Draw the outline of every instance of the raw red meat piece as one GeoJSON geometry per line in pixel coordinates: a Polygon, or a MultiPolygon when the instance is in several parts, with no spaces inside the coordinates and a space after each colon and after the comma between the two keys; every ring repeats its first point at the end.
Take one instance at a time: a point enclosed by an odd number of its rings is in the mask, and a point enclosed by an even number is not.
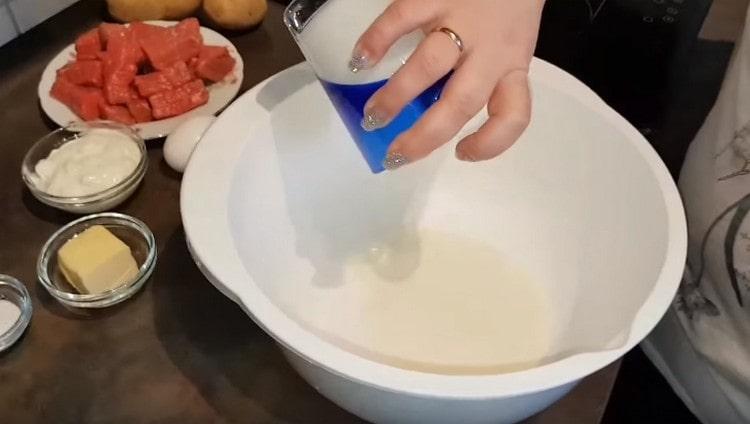
{"type": "Polygon", "coordinates": [[[135,93],[130,86],[134,79],[138,69],[136,62],[136,58],[131,47],[135,45],[117,36],[110,39],[108,50],[103,62],[104,82],[104,93],[107,100],[110,104],[124,104],[129,100],[134,97],[135,93]]]}
{"type": "Polygon", "coordinates": [[[179,59],[182,61],[186,61],[193,57],[198,56],[202,42],[199,38],[191,37],[178,36],[176,39],[176,48],[180,55],[179,59]]]}
{"type": "Polygon", "coordinates": [[[58,74],[74,84],[87,86],[102,87],[103,83],[102,62],[95,60],[80,60],[70,63],[59,70],[58,69],[58,74]]]}
{"type": "Polygon", "coordinates": [[[173,65],[161,71],[169,82],[176,87],[180,86],[196,78],[195,77],[192,72],[184,62],[180,61],[173,64],[173,65]]]}
{"type": "Polygon", "coordinates": [[[200,32],[200,24],[197,18],[192,17],[184,19],[176,25],[174,26],[174,30],[177,34],[181,36],[195,39],[201,45],[203,44],[203,40],[202,36],[200,32]]]}
{"type": "Polygon", "coordinates": [[[154,118],[160,119],[179,115],[206,103],[209,97],[209,94],[202,81],[198,79],[172,90],[162,92],[149,97],[149,101],[151,105],[154,118]]]}
{"type": "Polygon", "coordinates": [[[148,97],[154,94],[175,88],[170,82],[162,71],[157,71],[147,74],[136,76],[134,82],[139,94],[144,97],[148,97]]]}
{"type": "Polygon", "coordinates": [[[99,27],[99,33],[103,48],[106,50],[108,46],[108,42],[110,38],[115,37],[124,37],[128,34],[129,30],[125,25],[110,23],[102,23],[99,27]]]}
{"type": "Polygon", "coordinates": [[[127,85],[133,82],[138,70],[136,66],[132,64],[127,64],[117,68],[113,71],[105,74],[105,81],[111,83],[122,85],[127,85]]]}
{"type": "Polygon", "coordinates": [[[207,60],[226,55],[229,55],[229,52],[226,46],[202,45],[198,58],[207,60]]]}
{"type": "Polygon", "coordinates": [[[135,123],[135,120],[129,111],[125,106],[115,105],[111,105],[101,104],[101,111],[104,119],[113,121],[129,125],[135,123]]]}
{"type": "Polygon", "coordinates": [[[58,76],[51,90],[51,96],[60,101],[70,108],[72,111],[82,119],[86,121],[100,119],[99,105],[105,101],[101,89],[90,87],[83,87],[74,84],[63,77],[58,76]]]}
{"type": "Polygon", "coordinates": [[[110,82],[106,82],[103,89],[105,97],[108,103],[114,105],[124,105],[130,100],[139,98],[138,94],[130,84],[118,84],[110,82]]]}
{"type": "Polygon", "coordinates": [[[112,56],[108,53],[103,61],[103,74],[105,83],[114,83],[120,85],[128,85],[133,81],[138,70],[137,64],[131,63],[123,63],[121,58],[115,57],[112,56]]]}
{"type": "Polygon", "coordinates": [[[146,45],[144,45],[143,48],[152,66],[157,70],[164,69],[170,65],[170,64],[180,60],[180,56],[177,50],[165,44],[157,42],[146,45]]]}
{"type": "Polygon", "coordinates": [[[230,56],[226,48],[223,47],[218,49],[203,49],[195,66],[195,71],[196,75],[204,79],[216,82],[222,81],[234,68],[235,64],[235,59],[230,56]]]}
{"type": "Polygon", "coordinates": [[[107,57],[112,63],[116,63],[120,65],[129,64],[139,65],[145,61],[146,57],[138,42],[136,42],[131,32],[127,31],[128,32],[113,34],[111,35],[107,44],[107,57]]]}
{"type": "Polygon", "coordinates": [[[99,35],[99,31],[95,28],[78,37],[75,43],[75,46],[77,55],[77,59],[81,60],[90,59],[96,59],[98,53],[102,50],[102,46],[99,35]]]}
{"type": "Polygon", "coordinates": [[[111,63],[115,63],[119,65],[128,64],[134,64],[139,65],[145,61],[145,55],[137,41],[134,33],[129,26],[116,24],[104,23],[99,26],[99,32],[104,44],[106,51],[111,63]]]}
{"type": "Polygon", "coordinates": [[[153,118],[151,108],[147,100],[145,99],[135,99],[127,102],[127,107],[134,119],[138,123],[151,121],[153,118]]]}
{"type": "Polygon", "coordinates": [[[168,30],[167,28],[159,26],[144,23],[144,22],[137,21],[130,23],[129,27],[133,35],[133,39],[140,44],[141,40],[149,39],[147,38],[157,36],[163,36],[168,30]]]}
{"type": "Polygon", "coordinates": [[[174,63],[182,59],[176,39],[173,35],[162,37],[155,37],[142,42],[141,46],[152,66],[158,70],[164,69],[170,66],[174,63]]]}
{"type": "Polygon", "coordinates": [[[102,46],[98,31],[96,27],[79,36],[75,42],[76,53],[77,59],[95,59],[98,52],[102,51],[102,46]]]}
{"type": "Polygon", "coordinates": [[[183,21],[174,27],[170,28],[164,33],[160,35],[152,36],[139,40],[141,47],[145,52],[153,67],[158,70],[163,70],[179,61],[186,62],[199,54],[202,44],[202,38],[199,25],[195,18],[191,18],[183,21]]]}
{"type": "Polygon", "coordinates": [[[193,73],[195,72],[195,68],[197,65],[199,59],[197,58],[199,57],[194,57],[190,59],[189,59],[187,63],[188,67],[193,73]]]}
{"type": "Polygon", "coordinates": [[[107,52],[103,60],[104,86],[104,93],[107,100],[110,104],[124,104],[130,99],[138,97],[131,85],[138,70],[138,63],[145,57],[142,51],[138,45],[130,39],[130,33],[113,33],[109,37],[107,52]]]}

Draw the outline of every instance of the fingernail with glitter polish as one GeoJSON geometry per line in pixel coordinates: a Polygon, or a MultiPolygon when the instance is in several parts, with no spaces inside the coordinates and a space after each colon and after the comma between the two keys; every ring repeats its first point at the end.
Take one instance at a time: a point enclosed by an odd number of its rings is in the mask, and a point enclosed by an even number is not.
{"type": "Polygon", "coordinates": [[[364,130],[369,131],[373,131],[385,127],[387,124],[387,120],[385,116],[377,110],[369,107],[365,109],[365,110],[361,125],[364,130]]]}
{"type": "Polygon", "coordinates": [[[401,154],[397,152],[389,152],[386,157],[383,163],[384,168],[390,171],[395,170],[409,163],[408,158],[401,154]]]}
{"type": "Polygon", "coordinates": [[[349,70],[354,73],[356,73],[369,67],[369,62],[367,56],[362,53],[358,51],[355,51],[352,56],[349,62],[349,70]]]}
{"type": "Polygon", "coordinates": [[[475,162],[476,160],[470,155],[466,153],[461,150],[456,150],[456,156],[458,160],[469,162],[475,162]]]}

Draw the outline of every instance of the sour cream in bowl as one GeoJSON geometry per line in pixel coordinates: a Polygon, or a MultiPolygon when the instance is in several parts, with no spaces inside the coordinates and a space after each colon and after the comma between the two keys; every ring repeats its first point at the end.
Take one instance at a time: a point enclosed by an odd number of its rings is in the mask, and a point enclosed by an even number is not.
{"type": "Polygon", "coordinates": [[[100,121],[101,122],[78,123],[54,131],[36,142],[27,153],[23,163],[22,176],[29,189],[38,200],[51,206],[74,213],[92,213],[112,209],[128,198],[135,190],[145,174],[148,160],[143,140],[128,127],[115,123],[100,121]]]}

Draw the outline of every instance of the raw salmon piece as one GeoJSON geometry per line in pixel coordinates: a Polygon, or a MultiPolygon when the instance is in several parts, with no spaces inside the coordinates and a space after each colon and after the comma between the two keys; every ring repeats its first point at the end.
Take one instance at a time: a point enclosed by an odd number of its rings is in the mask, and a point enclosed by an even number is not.
{"type": "Polygon", "coordinates": [[[197,18],[191,17],[192,18],[187,18],[178,23],[174,28],[174,30],[179,36],[183,37],[192,38],[196,41],[201,45],[203,45],[203,40],[202,36],[200,32],[200,24],[197,18]]]}
{"type": "Polygon", "coordinates": [[[107,45],[107,57],[113,64],[126,65],[130,64],[139,65],[145,62],[146,56],[138,42],[133,37],[129,31],[124,33],[113,34],[110,38],[107,45]]]}
{"type": "Polygon", "coordinates": [[[182,56],[180,53],[176,38],[171,35],[163,38],[159,37],[151,38],[141,43],[142,48],[151,64],[155,69],[160,70],[165,69],[178,61],[182,60],[182,56]]]}
{"type": "Polygon", "coordinates": [[[104,104],[106,105],[101,105],[101,110],[103,118],[109,120],[129,125],[135,124],[135,120],[129,111],[125,106],[115,105],[108,105],[104,104]]]}
{"type": "Polygon", "coordinates": [[[129,27],[132,33],[134,41],[140,44],[141,40],[144,40],[150,37],[154,37],[163,36],[168,30],[167,28],[159,26],[149,24],[142,22],[138,21],[130,23],[129,27]]]}
{"type": "Polygon", "coordinates": [[[99,30],[95,28],[78,37],[75,43],[76,55],[77,59],[82,60],[86,60],[97,59],[97,54],[102,50],[102,46],[99,35],[99,30]]]}
{"type": "Polygon", "coordinates": [[[134,83],[141,97],[148,97],[154,94],[174,88],[174,85],[170,83],[170,82],[162,71],[158,71],[147,74],[135,76],[134,83]]]}
{"type": "Polygon", "coordinates": [[[63,77],[58,76],[52,87],[50,94],[55,98],[70,108],[77,116],[86,121],[95,120],[100,118],[99,104],[105,102],[101,89],[90,87],[77,86],[63,77]]]}
{"type": "Polygon", "coordinates": [[[161,71],[169,82],[176,87],[180,86],[196,78],[195,77],[192,72],[184,62],[180,61],[173,64],[173,65],[161,71]]]}
{"type": "Polygon", "coordinates": [[[227,47],[223,46],[205,45],[201,47],[199,55],[199,59],[211,59],[229,54],[227,47]]]}
{"type": "Polygon", "coordinates": [[[207,59],[199,58],[195,68],[195,72],[198,77],[214,82],[222,81],[225,77],[231,73],[235,65],[235,59],[227,54],[225,55],[219,56],[207,59]]]}
{"type": "Polygon", "coordinates": [[[175,89],[156,94],[149,97],[149,101],[151,105],[154,118],[161,119],[182,114],[206,103],[209,98],[209,94],[201,80],[197,79],[175,89]]]}
{"type": "Polygon", "coordinates": [[[128,35],[130,30],[125,25],[105,22],[105,23],[100,24],[98,29],[103,49],[106,50],[108,46],[108,42],[110,38],[115,37],[124,37],[128,35]]]}
{"type": "Polygon", "coordinates": [[[138,123],[151,121],[153,118],[151,108],[147,100],[145,99],[135,99],[127,102],[127,107],[134,120],[138,123]]]}
{"type": "Polygon", "coordinates": [[[102,87],[103,85],[103,80],[102,63],[97,60],[81,60],[70,63],[59,70],[58,69],[58,74],[74,84],[87,86],[102,87]]]}
{"type": "Polygon", "coordinates": [[[124,105],[130,100],[139,98],[138,94],[135,90],[132,85],[128,85],[112,83],[105,83],[103,91],[107,102],[112,105],[124,105]]]}
{"type": "Polygon", "coordinates": [[[125,85],[129,84],[133,81],[138,70],[136,63],[122,63],[118,57],[113,57],[108,53],[104,60],[102,61],[103,65],[103,74],[105,83],[109,83],[113,82],[116,84],[125,85]]]}
{"type": "Polygon", "coordinates": [[[199,60],[198,57],[193,57],[187,61],[188,68],[192,71],[191,72],[195,73],[195,69],[199,60]]]}
{"type": "Polygon", "coordinates": [[[145,52],[153,67],[158,70],[162,70],[171,66],[176,62],[181,61],[186,62],[200,53],[202,42],[202,37],[200,33],[200,27],[196,19],[191,18],[183,21],[159,35],[152,35],[139,40],[140,45],[145,52]]]}

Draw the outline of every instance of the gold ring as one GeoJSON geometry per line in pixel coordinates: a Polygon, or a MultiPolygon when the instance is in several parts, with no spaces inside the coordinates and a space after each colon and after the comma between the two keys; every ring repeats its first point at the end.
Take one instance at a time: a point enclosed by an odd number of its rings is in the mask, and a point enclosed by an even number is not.
{"type": "Polygon", "coordinates": [[[446,27],[442,27],[435,30],[436,31],[441,32],[449,36],[453,42],[458,48],[461,54],[464,50],[464,44],[460,36],[450,29],[446,27]]]}

